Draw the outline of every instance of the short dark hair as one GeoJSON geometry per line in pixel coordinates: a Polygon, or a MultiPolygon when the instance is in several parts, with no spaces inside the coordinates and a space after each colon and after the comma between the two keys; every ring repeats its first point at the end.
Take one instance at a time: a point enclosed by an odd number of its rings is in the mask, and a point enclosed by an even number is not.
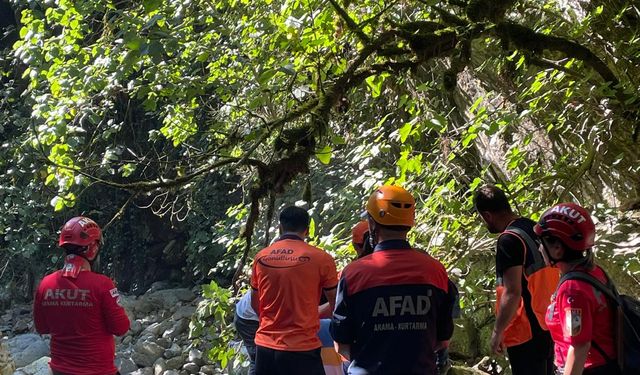
{"type": "Polygon", "coordinates": [[[82,246],[74,244],[67,243],[62,246],[62,247],[67,255],[73,254],[76,255],[80,255],[84,254],[87,249],[87,246],[82,246]]]}
{"type": "Polygon", "coordinates": [[[503,190],[491,184],[487,184],[477,189],[474,193],[473,198],[473,202],[475,209],[479,212],[483,211],[494,212],[511,212],[512,210],[507,197],[503,190]]]}
{"type": "Polygon", "coordinates": [[[301,232],[307,230],[309,227],[310,221],[310,217],[307,211],[300,207],[294,206],[290,206],[283,209],[280,214],[279,218],[279,222],[284,232],[301,232]]]}

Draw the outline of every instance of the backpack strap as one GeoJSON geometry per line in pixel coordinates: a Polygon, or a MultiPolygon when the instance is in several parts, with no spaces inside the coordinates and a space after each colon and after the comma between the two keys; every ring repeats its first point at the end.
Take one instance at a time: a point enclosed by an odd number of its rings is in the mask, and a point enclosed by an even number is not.
{"type": "Polygon", "coordinates": [[[603,270],[604,275],[607,279],[607,284],[602,283],[602,282],[589,274],[583,271],[571,271],[563,275],[560,280],[557,288],[556,292],[565,281],[570,280],[580,280],[588,283],[595,288],[607,296],[613,302],[617,305],[622,306],[619,295],[614,285],[606,272],[603,270]]]}
{"type": "MultiPolygon", "coordinates": [[[[609,300],[613,302],[617,306],[622,306],[620,298],[615,286],[606,272],[602,270],[607,280],[607,285],[584,271],[570,271],[562,276],[559,282],[555,293],[554,294],[554,299],[560,287],[565,281],[572,280],[580,280],[586,282],[608,297],[609,300]]],[[[602,356],[607,362],[613,362],[614,360],[610,358],[600,346],[592,339],[591,344],[602,356]]],[[[619,358],[618,363],[621,363],[619,358]]]]}
{"type": "Polygon", "coordinates": [[[515,236],[519,238],[525,246],[525,264],[526,260],[527,249],[533,258],[533,263],[524,269],[524,273],[526,277],[547,266],[538,250],[538,246],[536,242],[526,231],[520,228],[514,226],[510,226],[502,233],[507,233],[515,236]]]}

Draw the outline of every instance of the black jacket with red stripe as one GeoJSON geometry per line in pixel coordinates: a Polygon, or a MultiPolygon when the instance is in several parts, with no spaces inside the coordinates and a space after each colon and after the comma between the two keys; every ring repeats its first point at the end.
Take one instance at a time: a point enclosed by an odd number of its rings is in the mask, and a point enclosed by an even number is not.
{"type": "Polygon", "coordinates": [[[452,310],[453,292],[449,287],[449,280],[442,264],[426,253],[412,249],[406,240],[389,240],[377,245],[373,254],[362,258],[348,265],[343,271],[339,282],[335,309],[331,325],[331,334],[336,342],[351,345],[351,359],[350,374],[437,374],[434,350],[438,341],[449,340],[453,332],[452,310]]]}

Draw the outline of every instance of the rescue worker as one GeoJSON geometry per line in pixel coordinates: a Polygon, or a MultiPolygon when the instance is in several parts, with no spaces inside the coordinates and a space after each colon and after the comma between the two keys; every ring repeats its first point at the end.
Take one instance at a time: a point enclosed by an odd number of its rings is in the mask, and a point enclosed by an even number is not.
{"type": "MultiPolygon", "coordinates": [[[[614,322],[616,309],[604,294],[598,291],[586,281],[569,278],[560,285],[548,310],[546,321],[555,344],[555,361],[559,374],[570,375],[615,375],[620,373],[617,363],[617,354],[614,322]]],[[[547,210],[541,217],[534,230],[542,239],[540,250],[549,264],[557,266],[563,275],[571,271],[584,272],[606,285],[609,281],[604,271],[595,264],[592,250],[595,234],[595,226],[589,213],[581,206],[571,203],[560,203],[547,210]]]]}
{"type": "Polygon", "coordinates": [[[252,304],[259,317],[259,327],[255,335],[256,351],[256,375],[299,374],[302,368],[305,374],[324,374],[321,356],[321,342],[317,335],[319,328],[318,304],[323,291],[332,308],[335,300],[337,281],[336,265],[333,258],[327,253],[320,249],[305,243],[304,239],[308,233],[310,218],[307,212],[299,207],[291,206],[286,208],[280,213],[279,223],[280,236],[273,244],[257,253],[254,261],[251,280],[252,292],[252,304]]]}
{"type": "Polygon", "coordinates": [[[407,238],[408,231],[414,226],[415,200],[409,192],[399,186],[382,186],[371,195],[366,205],[366,215],[374,252],[347,265],[340,278],[336,303],[331,324],[331,333],[340,354],[351,361],[348,374],[430,374],[437,374],[435,353],[453,333],[452,306],[448,285],[449,280],[442,264],[426,253],[413,249],[407,238]]]}
{"type": "Polygon", "coordinates": [[[537,250],[536,236],[533,230],[535,223],[530,219],[518,216],[514,213],[504,192],[494,185],[486,185],[475,191],[473,199],[474,206],[490,233],[500,234],[496,246],[496,273],[497,285],[496,320],[490,341],[491,350],[495,353],[503,353],[505,346],[513,375],[545,375],[553,373],[553,342],[544,322],[544,315],[552,294],[559,280],[559,272],[549,267],[545,267],[544,261],[537,250]]]}
{"type": "Polygon", "coordinates": [[[368,255],[373,252],[373,248],[370,241],[369,236],[369,232],[368,221],[362,220],[357,223],[352,230],[352,245],[356,252],[356,259],[358,259],[368,255]]]}
{"type": "Polygon", "coordinates": [[[254,340],[255,340],[255,334],[258,328],[259,322],[258,316],[252,308],[251,297],[251,291],[247,291],[237,303],[236,303],[233,323],[247,351],[249,359],[248,375],[255,375],[256,371],[255,368],[256,348],[254,340]]]}
{"type": "Polygon", "coordinates": [[[49,364],[54,375],[111,375],[119,372],[114,365],[115,353],[115,343],[113,335],[122,336],[128,331],[130,323],[124,309],[119,304],[119,294],[113,282],[106,276],[93,272],[91,267],[100,250],[102,237],[100,227],[92,220],[86,217],[74,217],[63,226],[59,239],[59,246],[65,250],[65,259],[63,269],[45,276],[39,285],[34,299],[34,320],[36,331],[41,334],[51,334],[51,360],[49,364]]]}

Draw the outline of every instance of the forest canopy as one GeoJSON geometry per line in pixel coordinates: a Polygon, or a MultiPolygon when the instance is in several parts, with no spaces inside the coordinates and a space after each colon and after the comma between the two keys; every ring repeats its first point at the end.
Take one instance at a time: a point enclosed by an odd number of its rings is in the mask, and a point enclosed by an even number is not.
{"type": "MultiPolygon", "coordinates": [[[[558,201],[577,201],[593,210],[603,239],[603,254],[633,278],[640,270],[639,262],[626,255],[637,254],[640,200],[639,134],[640,130],[640,10],[634,1],[422,0],[304,0],[138,1],[2,0],[0,123],[0,187],[4,215],[0,219],[0,257],[13,269],[28,268],[34,276],[57,264],[52,240],[64,219],[83,212],[102,223],[110,243],[102,268],[132,290],[146,278],[154,278],[162,271],[147,267],[148,276],[125,275],[126,265],[145,266],[157,254],[174,276],[194,280],[242,281],[247,260],[275,234],[273,216],[284,204],[305,204],[313,214],[313,241],[344,260],[350,257],[346,239],[369,192],[380,183],[400,184],[414,192],[418,201],[418,227],[410,233],[414,242],[466,276],[475,263],[487,259],[491,241],[472,212],[470,192],[484,182],[498,183],[510,194],[518,213],[536,218],[543,209],[558,201]]],[[[465,309],[485,308],[486,295],[472,298],[470,292],[465,309]]],[[[484,271],[482,282],[465,287],[488,291],[492,280],[484,271]]],[[[25,275],[3,271],[0,280],[14,283],[25,275]]]]}

